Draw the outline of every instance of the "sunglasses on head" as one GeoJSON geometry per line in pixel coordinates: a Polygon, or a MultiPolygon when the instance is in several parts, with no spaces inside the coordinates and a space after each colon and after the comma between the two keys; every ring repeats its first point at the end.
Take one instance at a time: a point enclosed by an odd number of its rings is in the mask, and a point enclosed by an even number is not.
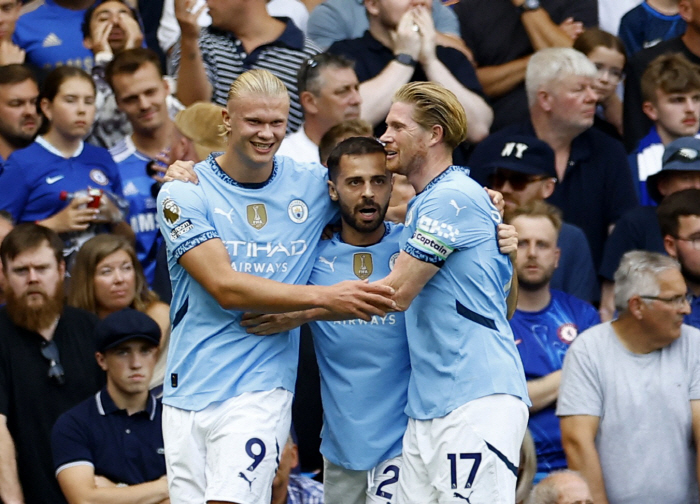
{"type": "Polygon", "coordinates": [[[514,191],[521,191],[530,183],[544,180],[551,177],[544,175],[533,175],[507,170],[498,170],[487,178],[491,187],[497,189],[503,187],[507,181],[514,191]]]}
{"type": "Polygon", "coordinates": [[[65,383],[64,370],[60,362],[60,358],[57,345],[53,340],[41,342],[41,355],[50,363],[48,373],[48,377],[55,380],[59,385],[63,385],[65,383]]]}

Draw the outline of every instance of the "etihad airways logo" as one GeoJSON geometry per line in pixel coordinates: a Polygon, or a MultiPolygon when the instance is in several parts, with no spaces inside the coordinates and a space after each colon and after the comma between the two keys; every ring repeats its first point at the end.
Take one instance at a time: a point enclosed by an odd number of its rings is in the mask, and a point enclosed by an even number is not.
{"type": "Polygon", "coordinates": [[[304,254],[308,248],[305,240],[295,240],[284,244],[280,242],[275,243],[271,242],[253,242],[232,240],[230,241],[224,241],[232,257],[244,256],[249,258],[266,257],[271,257],[280,254],[286,257],[297,256],[304,254]]]}

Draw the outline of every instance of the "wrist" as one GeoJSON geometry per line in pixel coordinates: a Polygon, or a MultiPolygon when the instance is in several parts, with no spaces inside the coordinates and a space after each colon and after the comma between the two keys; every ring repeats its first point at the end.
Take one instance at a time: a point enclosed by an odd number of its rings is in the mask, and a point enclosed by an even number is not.
{"type": "Polygon", "coordinates": [[[407,53],[403,52],[397,52],[394,56],[394,60],[403,65],[408,66],[415,68],[418,62],[413,56],[407,53]]]}

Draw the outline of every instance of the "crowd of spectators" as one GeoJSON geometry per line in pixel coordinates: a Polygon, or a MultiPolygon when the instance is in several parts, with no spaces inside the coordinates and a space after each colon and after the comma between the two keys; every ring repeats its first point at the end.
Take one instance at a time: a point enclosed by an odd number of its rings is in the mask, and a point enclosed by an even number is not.
{"type": "MultiPolygon", "coordinates": [[[[202,162],[226,148],[232,121],[226,109],[232,82],[248,69],[268,70],[283,82],[291,99],[285,138],[269,147],[300,163],[327,164],[335,145],[350,137],[383,136],[395,92],[406,83],[429,80],[453,92],[467,117],[467,139],[454,149],[455,164],[468,166],[471,179],[504,195],[506,221],[518,231],[519,245],[512,262],[521,289],[511,324],[532,403],[528,428],[535,451],[517,502],[621,504],[698,502],[697,445],[700,441],[700,309],[700,0],[0,0],[0,261],[0,501],[8,503],[168,502],[160,418],[162,393],[165,371],[171,329],[187,316],[187,302],[171,310],[170,263],[158,221],[158,197],[168,166],[177,161],[202,162]]],[[[272,490],[272,503],[321,503],[323,472],[353,473],[324,451],[319,435],[336,426],[325,418],[321,392],[328,351],[318,340],[319,326],[303,324],[293,416],[294,433],[278,451],[280,468],[272,490]]],[[[385,220],[403,225],[414,189],[405,176],[395,174],[385,220]]],[[[351,502],[359,504],[370,490],[393,504],[391,481],[378,489],[364,488],[351,502]]],[[[335,504],[348,489],[335,486],[327,502],[335,504]]],[[[341,431],[374,429],[359,422],[341,431]]],[[[216,209],[233,226],[231,210],[216,209]]]]}

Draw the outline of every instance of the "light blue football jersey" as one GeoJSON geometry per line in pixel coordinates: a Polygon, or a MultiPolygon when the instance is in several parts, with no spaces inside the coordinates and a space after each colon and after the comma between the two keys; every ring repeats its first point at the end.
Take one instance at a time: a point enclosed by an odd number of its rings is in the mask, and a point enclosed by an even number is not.
{"type": "Polygon", "coordinates": [[[157,197],[158,221],[166,243],[173,293],[171,308],[172,329],[164,390],[163,403],[183,409],[196,411],[245,392],[271,390],[275,388],[294,390],[298,357],[298,330],[267,337],[248,335],[240,325],[242,312],[224,309],[178,263],[180,256],[209,239],[221,239],[226,247],[234,270],[290,284],[307,284],[315,257],[315,251],[322,229],[337,213],[327,194],[327,170],[319,164],[303,164],[284,157],[275,157],[272,175],[265,183],[240,185],[224,173],[212,156],[195,166],[200,185],[178,182],[165,184],[157,197]]]}
{"type": "Polygon", "coordinates": [[[494,394],[511,394],[529,403],[523,368],[506,315],[506,298],[511,285],[512,267],[509,258],[498,251],[497,226],[502,219],[483,188],[470,178],[462,167],[451,166],[432,181],[409,204],[405,228],[401,238],[402,249],[417,259],[437,265],[440,269],[413,301],[405,315],[412,371],[409,383],[407,413],[411,418],[422,420],[442,417],[471,400],[494,394]]]}
{"type": "MultiPolygon", "coordinates": [[[[380,462],[399,455],[408,419],[405,413],[410,366],[403,313],[389,313],[383,318],[375,315],[370,322],[357,320],[312,323],[311,328],[320,371],[324,419],[322,433],[321,453],[334,464],[353,470],[370,470],[380,462]]],[[[319,245],[318,254],[309,282],[316,285],[330,285],[346,280],[380,280],[389,274],[399,253],[399,238],[404,226],[386,222],[386,234],[379,243],[365,247],[353,246],[342,241],[339,234],[319,245]]]]}

